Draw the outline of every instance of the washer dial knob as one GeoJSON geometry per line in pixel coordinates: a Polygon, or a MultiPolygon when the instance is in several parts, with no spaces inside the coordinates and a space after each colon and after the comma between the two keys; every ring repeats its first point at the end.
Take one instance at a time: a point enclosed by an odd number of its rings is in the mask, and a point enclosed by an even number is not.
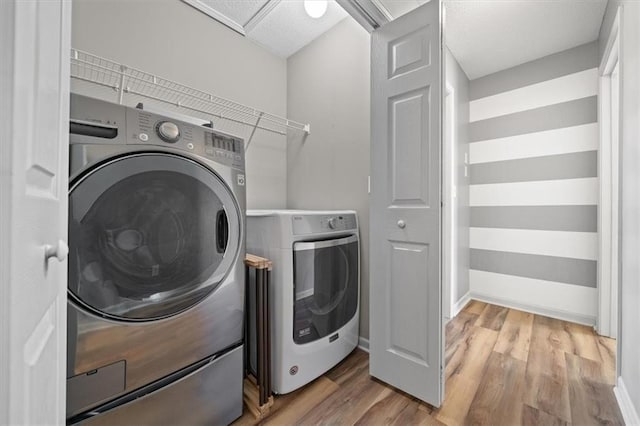
{"type": "Polygon", "coordinates": [[[334,217],[328,219],[328,227],[331,229],[335,229],[336,227],[336,218],[334,217]]]}
{"type": "Polygon", "coordinates": [[[177,142],[180,138],[180,130],[178,126],[174,123],[167,121],[160,121],[156,126],[156,131],[159,137],[164,141],[169,143],[173,143],[177,142]]]}

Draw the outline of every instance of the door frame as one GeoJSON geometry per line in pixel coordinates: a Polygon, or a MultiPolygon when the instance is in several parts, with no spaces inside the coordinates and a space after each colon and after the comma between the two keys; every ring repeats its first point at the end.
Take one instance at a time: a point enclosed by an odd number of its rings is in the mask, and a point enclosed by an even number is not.
{"type": "Polygon", "coordinates": [[[599,334],[615,338],[619,329],[618,291],[620,282],[620,211],[620,169],[619,165],[620,153],[620,113],[621,109],[620,70],[621,55],[620,44],[620,7],[616,13],[599,68],[599,95],[600,139],[598,168],[599,184],[598,233],[599,238],[598,291],[598,305],[597,330],[599,334]],[[617,94],[613,92],[611,85],[617,81],[617,94]],[[617,105],[617,119],[612,117],[614,109],[617,105]],[[616,79],[612,76],[617,69],[618,75],[616,79]],[[617,100],[611,97],[617,95],[617,100]]]}
{"type": "Polygon", "coordinates": [[[443,123],[443,131],[444,139],[443,143],[442,186],[444,208],[443,209],[443,229],[442,254],[443,274],[442,278],[443,292],[443,319],[448,322],[456,314],[455,307],[454,287],[457,281],[457,258],[456,254],[457,242],[457,206],[456,160],[457,156],[456,143],[456,129],[457,119],[455,111],[456,95],[453,85],[445,78],[445,89],[443,123]]]}

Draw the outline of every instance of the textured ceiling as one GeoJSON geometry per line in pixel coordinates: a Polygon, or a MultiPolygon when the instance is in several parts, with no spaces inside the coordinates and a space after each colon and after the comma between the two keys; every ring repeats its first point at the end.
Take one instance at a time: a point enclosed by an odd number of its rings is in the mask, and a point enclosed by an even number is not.
{"type": "Polygon", "coordinates": [[[446,12],[445,31],[446,44],[471,80],[592,41],[597,39],[606,6],[607,0],[444,0],[446,12]]]}
{"type": "Polygon", "coordinates": [[[320,18],[315,19],[308,16],[304,9],[303,0],[183,0],[238,31],[244,32],[246,36],[282,58],[287,58],[327,31],[348,15],[335,1],[329,0],[326,13],[320,18]]]}
{"type": "Polygon", "coordinates": [[[232,1],[210,0],[199,0],[203,3],[239,24],[240,26],[244,27],[249,21],[269,0],[245,0],[237,1],[239,0],[232,1]]]}
{"type": "Polygon", "coordinates": [[[276,7],[247,34],[249,38],[257,42],[279,56],[286,58],[293,54],[330,29],[343,19],[349,15],[334,1],[329,1],[326,13],[320,18],[315,19],[308,16],[304,9],[303,1],[280,1],[276,7]]]}

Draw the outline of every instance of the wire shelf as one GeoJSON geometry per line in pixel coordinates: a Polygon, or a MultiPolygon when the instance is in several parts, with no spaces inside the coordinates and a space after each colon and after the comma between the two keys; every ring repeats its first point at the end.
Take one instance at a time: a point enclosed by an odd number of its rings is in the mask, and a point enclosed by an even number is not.
{"type": "Polygon", "coordinates": [[[251,127],[249,143],[257,128],[282,135],[286,135],[288,130],[300,131],[309,134],[310,126],[253,108],[134,68],[76,49],[71,49],[71,78],[87,82],[112,89],[118,93],[118,102],[122,104],[125,94],[136,95],[186,110],[192,115],[198,116],[215,124],[220,120],[251,127]]]}

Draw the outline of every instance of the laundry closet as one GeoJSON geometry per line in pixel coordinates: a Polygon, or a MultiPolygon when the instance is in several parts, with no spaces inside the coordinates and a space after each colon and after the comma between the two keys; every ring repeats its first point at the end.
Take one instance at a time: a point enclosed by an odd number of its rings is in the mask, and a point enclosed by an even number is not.
{"type": "Polygon", "coordinates": [[[156,423],[253,424],[268,416],[276,423],[370,423],[383,415],[398,423],[486,424],[636,422],[638,337],[629,332],[637,322],[635,265],[637,100],[640,6],[628,0],[564,1],[396,0],[196,0],[122,1],[88,0],[33,2],[9,0],[0,4],[8,62],[2,65],[3,132],[13,140],[0,162],[7,184],[0,193],[3,263],[0,274],[11,284],[0,289],[3,372],[11,371],[1,386],[0,422],[92,424],[156,423]]]}
{"type": "MultiPolygon", "coordinates": [[[[264,256],[274,263],[268,305],[270,309],[270,391],[286,394],[312,381],[351,353],[368,331],[368,222],[370,34],[335,2],[329,2],[321,17],[314,18],[301,2],[223,2],[163,1],[159,3],[78,1],[73,4],[71,68],[71,121],[72,205],[90,204],[70,222],[71,250],[68,393],[67,416],[70,421],[109,422],[135,417],[146,423],[162,412],[162,393],[182,393],[182,410],[197,422],[208,417],[225,424],[241,415],[241,375],[238,354],[245,357],[248,371],[262,378],[255,318],[263,300],[247,290],[246,339],[243,347],[238,320],[242,310],[236,295],[242,293],[243,252],[264,256]],[[114,187],[100,196],[102,207],[85,200],[89,181],[98,179],[95,165],[107,171],[130,160],[140,174],[157,173],[144,182],[128,176],[118,186],[135,191],[129,199],[114,187]],[[152,281],[193,279],[200,296],[181,284],[187,303],[149,283],[148,289],[123,287],[119,273],[125,263],[152,281]],[[153,168],[185,156],[212,169],[221,180],[221,187],[195,170],[188,172],[176,163],[165,172],[177,173],[173,183],[153,168]],[[184,259],[195,223],[202,227],[198,248],[184,259]],[[100,337],[91,329],[103,329],[102,338],[113,342],[98,355],[90,342],[100,337]],[[135,357],[121,349],[134,343],[130,333],[141,333],[135,357]],[[205,275],[214,270],[224,280],[212,287],[205,275]],[[174,353],[170,356],[151,356],[149,345],[174,353]],[[157,347],[162,332],[181,335],[157,347]],[[93,234],[110,236],[104,244],[94,248],[93,234]],[[203,397],[219,401],[207,408],[199,402],[203,397]],[[207,248],[204,241],[213,235],[216,245],[207,248]],[[140,210],[133,217],[126,204],[140,210]],[[105,301],[111,293],[122,300],[105,301]],[[205,225],[210,210],[212,227],[205,225]],[[185,327],[195,329],[183,337],[185,327]],[[126,147],[112,148],[122,140],[126,147]],[[154,312],[163,303],[168,308],[154,312]],[[141,196],[148,202],[137,205],[141,196]]],[[[180,409],[162,414],[162,419],[180,419],[180,409]]]]}

